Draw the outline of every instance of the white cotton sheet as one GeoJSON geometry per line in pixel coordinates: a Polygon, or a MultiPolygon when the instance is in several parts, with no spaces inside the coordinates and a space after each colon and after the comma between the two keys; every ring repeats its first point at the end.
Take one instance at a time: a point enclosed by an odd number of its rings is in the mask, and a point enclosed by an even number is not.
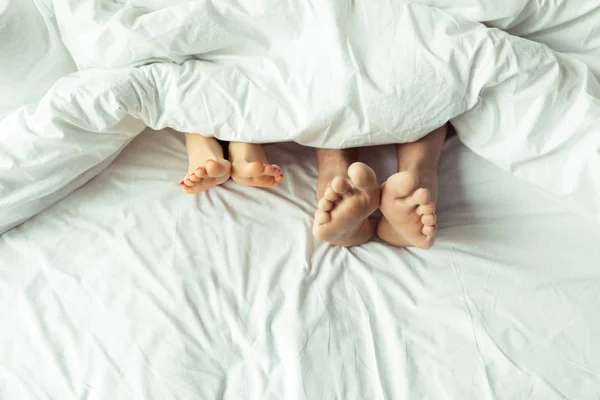
{"type": "MultiPolygon", "coordinates": [[[[278,188],[268,190],[240,187],[230,183],[204,194],[189,196],[179,192],[178,183],[187,166],[181,133],[148,131],[133,141],[104,172],[60,203],[0,237],[0,398],[13,400],[64,399],[158,400],[169,399],[396,399],[535,400],[592,399],[600,391],[600,270],[599,230],[541,193],[471,153],[454,138],[446,145],[440,166],[439,237],[433,250],[395,249],[375,241],[359,248],[343,249],[315,242],[310,235],[316,179],[315,159],[311,150],[291,144],[266,147],[269,158],[283,167],[286,179],[278,188]]],[[[393,147],[377,147],[364,154],[383,180],[394,168],[393,147]]]]}

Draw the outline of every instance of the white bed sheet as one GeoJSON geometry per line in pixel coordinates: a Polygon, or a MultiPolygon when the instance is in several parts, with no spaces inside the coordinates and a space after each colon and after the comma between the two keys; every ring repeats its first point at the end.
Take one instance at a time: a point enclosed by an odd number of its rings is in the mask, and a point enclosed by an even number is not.
{"type": "MultiPolygon", "coordinates": [[[[454,138],[447,142],[440,169],[439,240],[430,251],[395,249],[376,241],[350,250],[315,242],[310,234],[316,172],[312,150],[291,144],[267,146],[268,157],[285,168],[285,181],[272,191],[228,185],[197,196],[182,195],[177,184],[186,166],[182,134],[145,131],[104,172],[63,201],[0,237],[0,400],[50,399],[125,400],[150,399],[541,399],[594,399],[600,392],[600,230],[568,212],[552,200],[471,153],[454,138]]],[[[394,166],[393,147],[378,147],[367,153],[381,177],[394,166]]]]}

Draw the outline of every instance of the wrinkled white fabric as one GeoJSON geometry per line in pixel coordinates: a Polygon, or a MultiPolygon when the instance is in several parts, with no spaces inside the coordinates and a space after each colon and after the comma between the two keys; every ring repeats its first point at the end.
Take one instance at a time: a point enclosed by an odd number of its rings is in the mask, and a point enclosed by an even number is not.
{"type": "MultiPolygon", "coordinates": [[[[398,249],[375,240],[361,246],[348,249],[317,242],[310,233],[315,200],[316,164],[314,152],[291,143],[264,147],[269,159],[285,168],[285,181],[268,191],[228,183],[196,196],[183,196],[176,183],[187,166],[184,138],[175,132],[143,132],[96,179],[37,217],[0,236],[0,394],[2,400],[428,400],[593,400],[600,386],[600,248],[600,228],[572,215],[551,199],[474,155],[453,137],[445,147],[440,167],[439,229],[436,244],[431,250],[398,249]]],[[[398,166],[392,146],[361,152],[383,181],[398,166]]]]}
{"type": "MultiPolygon", "coordinates": [[[[65,193],[64,186],[84,184],[81,173],[93,170],[116,153],[146,126],[215,135],[221,139],[260,142],[294,141],[311,146],[337,148],[414,141],[451,119],[456,125],[460,137],[475,152],[558,195],[562,201],[593,214],[600,215],[598,168],[598,83],[584,63],[557,55],[547,47],[483,26],[479,21],[513,30],[524,29],[520,24],[541,13],[513,2],[500,12],[491,10],[491,3],[429,3],[434,7],[397,1],[383,3],[335,1],[280,2],[276,0],[115,2],[106,0],[75,0],[38,3],[25,0],[10,6],[28,14],[38,9],[41,16],[51,14],[60,28],[59,59],[74,63],[85,71],[59,81],[37,106],[29,103],[0,121],[0,207],[6,211],[0,218],[0,232],[37,212],[65,193]],[[43,176],[29,172],[45,165],[51,165],[43,176]],[[557,180],[567,164],[569,175],[557,180]]],[[[35,40],[24,30],[18,42],[15,35],[0,36],[3,46],[15,46],[35,40]]],[[[1,59],[18,70],[20,53],[1,59]]],[[[17,18],[15,10],[1,14],[9,22],[17,18]]],[[[551,17],[540,18],[540,24],[550,24],[551,17]]],[[[527,33],[541,35],[541,26],[527,33]]],[[[588,44],[596,43],[593,31],[588,44]]],[[[46,23],[54,19],[40,16],[46,23]]]]}
{"type": "Polygon", "coordinates": [[[0,121],[9,114],[25,104],[37,104],[55,82],[60,78],[76,71],[76,67],[61,39],[59,33],[53,13],[46,7],[31,0],[0,0],[0,121]]]}
{"type": "Polygon", "coordinates": [[[567,54],[572,57],[583,61],[594,73],[596,77],[600,79],[600,2],[593,0],[582,1],[554,0],[552,2],[538,1],[507,0],[500,3],[494,0],[416,0],[417,3],[441,9],[457,17],[472,21],[481,22],[490,27],[495,27],[506,31],[511,34],[547,45],[555,51],[567,54]]]}

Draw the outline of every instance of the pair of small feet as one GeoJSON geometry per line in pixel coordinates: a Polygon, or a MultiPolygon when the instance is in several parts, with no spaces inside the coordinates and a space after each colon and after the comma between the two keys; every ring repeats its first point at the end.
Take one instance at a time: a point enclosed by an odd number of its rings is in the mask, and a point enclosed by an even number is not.
{"type": "MultiPolygon", "coordinates": [[[[363,163],[358,162],[351,164],[346,175],[333,178],[319,200],[313,227],[313,234],[319,240],[342,246],[353,246],[365,243],[372,237],[373,233],[369,217],[378,207],[383,215],[377,224],[376,233],[383,241],[398,247],[407,247],[430,248],[434,242],[436,230],[435,204],[427,188],[418,187],[418,179],[415,173],[405,171],[393,174],[380,189],[374,171],[363,163]]],[[[436,185],[436,177],[434,173],[428,180],[436,185]]]]}
{"type": "Polygon", "coordinates": [[[211,188],[222,184],[231,178],[237,183],[247,186],[262,187],[271,187],[280,183],[284,177],[279,165],[269,164],[264,153],[259,145],[248,145],[247,147],[241,146],[241,149],[231,161],[218,156],[190,156],[188,173],[180,183],[181,190],[189,194],[193,194],[205,191],[211,188]]]}

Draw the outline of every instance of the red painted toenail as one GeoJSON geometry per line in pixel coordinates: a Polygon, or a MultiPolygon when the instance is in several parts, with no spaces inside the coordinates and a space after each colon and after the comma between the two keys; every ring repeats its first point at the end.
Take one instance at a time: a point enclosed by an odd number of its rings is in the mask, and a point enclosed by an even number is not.
{"type": "Polygon", "coordinates": [[[180,186],[183,186],[184,185],[184,181],[183,180],[180,182],[180,186]]]}

